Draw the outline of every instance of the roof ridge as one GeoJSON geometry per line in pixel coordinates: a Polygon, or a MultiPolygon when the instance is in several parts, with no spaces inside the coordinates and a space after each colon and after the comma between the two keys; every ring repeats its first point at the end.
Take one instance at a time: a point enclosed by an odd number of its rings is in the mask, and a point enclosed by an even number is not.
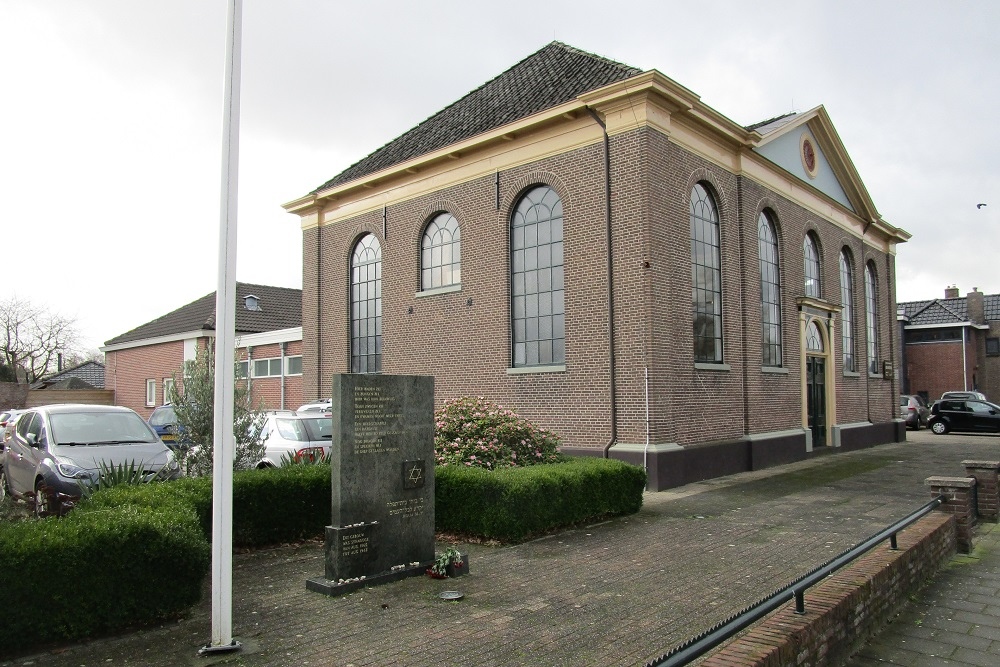
{"type": "MultiPolygon", "coordinates": [[[[471,133],[466,136],[448,136],[447,125],[449,114],[465,105],[484,101],[488,110],[490,99],[476,100],[478,95],[507,78],[513,78],[512,73],[528,68],[530,61],[539,60],[540,70],[558,74],[552,68],[553,63],[544,62],[544,54],[561,52],[578,56],[583,56],[604,66],[619,70],[620,77],[629,78],[641,73],[641,69],[556,41],[552,41],[536,51],[526,56],[501,72],[426,118],[357,161],[312,191],[311,195],[329,187],[354,180],[412,158],[425,154],[489,130],[481,128],[465,127],[471,133]],[[395,145],[402,149],[411,148],[414,154],[407,155],[387,156],[388,164],[377,164],[376,156],[388,154],[388,148],[395,145]],[[417,146],[403,146],[410,139],[419,139],[419,135],[428,129],[437,132],[428,132],[431,145],[417,146]],[[444,127],[438,128],[432,123],[439,119],[444,127]]],[[[498,122],[488,129],[494,129],[512,121],[501,119],[493,119],[498,122]]],[[[519,117],[524,117],[553,106],[558,103],[553,103],[519,117]]],[[[510,111],[514,106],[508,106],[506,110],[510,111]]],[[[548,90],[554,94],[560,91],[548,90]]],[[[603,82],[598,87],[608,84],[603,82]]]]}
{"type": "Polygon", "coordinates": [[[792,111],[790,112],[784,113],[769,119],[763,120],[744,127],[748,131],[752,131],[782,119],[799,115],[799,112],[792,111]]]}

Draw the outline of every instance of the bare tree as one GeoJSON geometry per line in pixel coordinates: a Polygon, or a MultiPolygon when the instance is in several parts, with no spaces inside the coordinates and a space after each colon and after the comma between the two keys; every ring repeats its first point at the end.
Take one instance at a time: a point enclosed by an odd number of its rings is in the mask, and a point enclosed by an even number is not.
{"type": "Polygon", "coordinates": [[[54,366],[60,353],[70,353],[75,348],[78,337],[75,320],[55,313],[46,308],[34,305],[30,301],[13,296],[0,301],[0,363],[17,371],[19,379],[22,375],[29,384],[43,377],[54,366]]]}

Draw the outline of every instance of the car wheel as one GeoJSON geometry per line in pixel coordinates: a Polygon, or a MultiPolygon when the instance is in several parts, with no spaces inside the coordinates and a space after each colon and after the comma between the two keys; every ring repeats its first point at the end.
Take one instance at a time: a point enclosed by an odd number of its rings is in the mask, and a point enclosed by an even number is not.
{"type": "Polygon", "coordinates": [[[949,430],[948,425],[943,421],[933,421],[930,425],[932,432],[938,435],[947,434],[949,430]]]}
{"type": "Polygon", "coordinates": [[[46,485],[40,480],[35,484],[34,503],[34,510],[36,518],[42,518],[50,515],[52,508],[52,495],[46,485]]]}

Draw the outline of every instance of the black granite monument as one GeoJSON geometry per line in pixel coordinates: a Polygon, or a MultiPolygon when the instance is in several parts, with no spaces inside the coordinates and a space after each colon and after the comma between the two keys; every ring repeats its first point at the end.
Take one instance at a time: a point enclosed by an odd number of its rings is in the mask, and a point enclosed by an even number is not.
{"type": "Polygon", "coordinates": [[[326,529],[325,576],[307,580],[307,589],[337,596],[362,587],[422,574],[434,559],[434,452],[433,377],[373,374],[339,374],[333,379],[332,522],[326,529]]]}

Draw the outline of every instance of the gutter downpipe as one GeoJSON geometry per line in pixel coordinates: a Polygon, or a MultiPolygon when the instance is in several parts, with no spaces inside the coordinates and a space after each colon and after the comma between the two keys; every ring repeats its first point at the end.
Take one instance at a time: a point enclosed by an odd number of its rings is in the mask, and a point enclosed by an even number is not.
{"type": "Polygon", "coordinates": [[[866,323],[864,328],[866,333],[865,342],[865,370],[864,374],[866,393],[866,405],[867,419],[870,424],[874,424],[871,414],[870,394],[871,370],[869,366],[868,348],[870,341],[868,340],[869,328],[867,325],[867,318],[871,316],[868,310],[867,287],[866,273],[867,271],[867,263],[865,259],[865,236],[872,223],[870,220],[863,228],[861,239],[862,246],[861,261],[863,293],[865,304],[866,323]]]}
{"type": "Polygon", "coordinates": [[[966,346],[967,328],[963,327],[962,330],[962,341],[963,363],[963,390],[968,391],[967,366],[967,355],[966,346]]]}
{"type": "Polygon", "coordinates": [[[612,228],[610,141],[606,126],[599,116],[591,107],[587,106],[587,110],[602,129],[604,143],[605,191],[605,213],[607,253],[606,263],[608,279],[608,313],[609,375],[610,385],[609,390],[610,412],[610,437],[602,452],[603,458],[608,458],[610,448],[617,442],[616,375],[616,364],[614,334],[614,294],[613,271],[613,239],[612,228]]]}
{"type": "Polygon", "coordinates": [[[280,392],[280,409],[285,410],[285,379],[286,377],[285,372],[286,342],[281,342],[279,347],[280,351],[281,363],[280,392]]]}

